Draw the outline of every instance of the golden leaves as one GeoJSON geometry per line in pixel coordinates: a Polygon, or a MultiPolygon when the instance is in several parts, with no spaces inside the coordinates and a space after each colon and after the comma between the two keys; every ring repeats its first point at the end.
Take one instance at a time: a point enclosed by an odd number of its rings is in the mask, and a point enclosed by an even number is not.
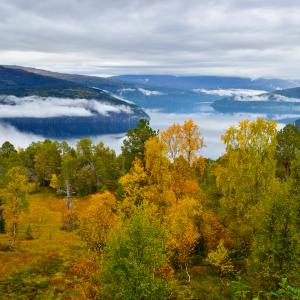
{"type": "Polygon", "coordinates": [[[220,239],[219,245],[218,245],[216,250],[209,253],[207,259],[209,263],[218,269],[221,275],[223,275],[234,272],[234,267],[229,257],[229,253],[225,246],[224,245],[224,241],[220,239]]]}
{"type": "Polygon", "coordinates": [[[108,235],[110,231],[116,224],[119,218],[115,212],[116,210],[116,199],[114,195],[109,192],[105,192],[102,194],[97,194],[92,196],[92,200],[93,202],[85,214],[81,219],[80,226],[80,234],[83,239],[87,244],[88,248],[99,253],[102,251],[106,243],[108,235]]]}
{"type": "Polygon", "coordinates": [[[168,243],[170,249],[173,253],[173,256],[179,265],[183,266],[186,262],[187,258],[192,252],[195,246],[200,235],[198,230],[195,224],[195,218],[202,214],[202,209],[198,202],[194,198],[186,197],[175,203],[168,209],[166,216],[166,220],[170,234],[169,236],[168,243]]]}
{"type": "Polygon", "coordinates": [[[156,207],[161,219],[166,225],[169,231],[167,239],[167,244],[174,261],[181,265],[185,265],[188,257],[192,252],[200,235],[199,231],[196,225],[196,220],[202,215],[202,210],[201,201],[203,197],[203,193],[197,182],[197,173],[202,174],[204,173],[205,160],[197,155],[199,149],[204,146],[203,139],[200,134],[198,126],[191,120],[187,120],[183,125],[175,124],[165,131],[161,133],[160,138],[156,137],[151,138],[145,143],[144,166],[140,160],[135,160],[130,171],[119,180],[123,190],[123,200],[119,206],[120,210],[127,215],[131,215],[142,202],[146,202],[156,207]]]}
{"type": "Polygon", "coordinates": [[[174,124],[166,130],[160,134],[161,139],[166,146],[168,151],[169,158],[173,161],[181,155],[187,160],[190,165],[197,159],[197,152],[204,146],[204,142],[203,138],[200,133],[199,128],[191,119],[185,121],[183,125],[178,124],[174,124]]]}
{"type": "Polygon", "coordinates": [[[276,180],[276,161],[275,157],[276,143],[276,123],[274,122],[262,119],[257,119],[256,121],[244,120],[239,123],[237,127],[233,126],[228,129],[222,138],[226,146],[226,153],[219,162],[215,169],[216,181],[223,195],[221,202],[221,212],[225,220],[236,239],[236,246],[242,251],[248,251],[247,247],[251,244],[252,236],[255,230],[256,225],[254,221],[256,214],[256,207],[260,201],[268,197],[276,180]]]}

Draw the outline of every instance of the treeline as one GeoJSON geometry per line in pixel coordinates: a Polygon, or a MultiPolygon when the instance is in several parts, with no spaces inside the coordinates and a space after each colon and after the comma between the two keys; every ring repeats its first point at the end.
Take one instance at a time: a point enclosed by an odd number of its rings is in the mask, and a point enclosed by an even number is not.
{"type": "Polygon", "coordinates": [[[144,119],[138,127],[129,131],[119,156],[102,144],[95,145],[88,139],[81,139],[73,149],[65,142],[44,141],[32,144],[25,149],[16,149],[7,141],[0,149],[1,197],[0,214],[1,230],[10,236],[10,250],[15,247],[22,213],[27,205],[26,195],[40,189],[49,188],[66,199],[66,209],[63,220],[63,229],[76,230],[86,244],[87,255],[80,263],[81,269],[91,270],[84,280],[90,292],[83,295],[88,299],[217,299],[297,299],[300,295],[300,270],[299,266],[300,250],[300,133],[294,125],[288,125],[279,131],[275,122],[262,119],[254,121],[245,120],[227,130],[222,137],[227,152],[215,161],[202,157],[198,152],[206,145],[197,126],[191,119],[160,132],[154,131],[144,119]],[[211,269],[224,285],[217,288],[211,286],[215,294],[209,295],[204,293],[200,282],[193,278],[197,268],[211,269]],[[72,198],[93,194],[93,204],[82,218],[78,218],[72,209],[72,198]]]}

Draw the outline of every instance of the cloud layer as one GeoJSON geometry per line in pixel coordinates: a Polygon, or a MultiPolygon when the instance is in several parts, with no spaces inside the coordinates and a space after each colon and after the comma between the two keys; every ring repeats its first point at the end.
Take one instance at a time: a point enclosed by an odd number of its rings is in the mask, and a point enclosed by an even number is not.
{"type": "MultiPolygon", "coordinates": [[[[46,139],[42,136],[29,133],[23,132],[18,131],[15,127],[11,126],[0,121],[0,147],[5,141],[10,141],[16,148],[20,147],[24,148],[28,146],[33,142],[37,142],[46,139]]],[[[96,144],[102,141],[106,145],[117,152],[119,155],[121,152],[121,146],[125,135],[119,134],[110,134],[108,135],[104,135],[94,136],[90,137],[95,144],[96,144]]],[[[67,142],[74,148],[79,139],[78,138],[74,139],[68,139],[67,142]]]]}
{"type": "Polygon", "coordinates": [[[267,93],[267,91],[259,90],[240,89],[218,89],[214,90],[202,89],[193,89],[194,92],[199,92],[211,95],[217,95],[222,97],[239,96],[254,96],[259,95],[265,93],[267,93]]]}
{"type": "Polygon", "coordinates": [[[17,97],[9,95],[0,95],[0,118],[16,118],[21,117],[44,118],[70,116],[77,117],[87,117],[99,114],[107,117],[111,113],[119,113],[123,112],[128,113],[132,113],[130,106],[122,105],[116,106],[95,100],[65,98],[45,97],[32,96],[24,97],[17,97]]]}
{"type": "MultiPolygon", "coordinates": [[[[186,114],[173,114],[163,113],[153,110],[147,110],[147,112],[151,118],[151,126],[155,129],[164,130],[175,122],[182,123],[187,119],[192,118],[200,127],[200,129],[205,141],[206,147],[201,150],[201,154],[207,157],[215,159],[221,155],[225,151],[225,147],[220,138],[220,137],[229,126],[235,125],[240,121],[246,118],[253,120],[259,117],[267,117],[263,114],[246,114],[242,113],[234,114],[216,114],[209,105],[204,105],[201,112],[186,114]]],[[[0,145],[6,141],[10,141],[17,147],[27,147],[32,142],[42,140],[43,137],[32,134],[21,132],[9,125],[0,122],[0,145]]],[[[108,146],[115,150],[119,154],[121,150],[121,146],[125,135],[119,134],[110,134],[91,137],[95,144],[102,141],[108,146]]],[[[279,122],[284,119],[291,118],[291,115],[273,115],[273,118],[279,122]]],[[[73,146],[75,146],[78,139],[69,139],[68,142],[73,146]]],[[[295,114],[293,118],[300,118],[300,114],[295,114]]],[[[282,128],[284,124],[279,124],[278,127],[282,128]]]]}
{"type": "Polygon", "coordinates": [[[300,60],[300,2],[296,0],[249,0],[245,1],[237,0],[151,0],[113,0],[88,0],[82,1],[72,0],[16,1],[2,0],[0,4],[0,25],[1,37],[0,50],[1,64],[18,64],[46,68],[52,70],[90,74],[151,73],[241,75],[292,78],[300,78],[299,64],[300,60]]]}

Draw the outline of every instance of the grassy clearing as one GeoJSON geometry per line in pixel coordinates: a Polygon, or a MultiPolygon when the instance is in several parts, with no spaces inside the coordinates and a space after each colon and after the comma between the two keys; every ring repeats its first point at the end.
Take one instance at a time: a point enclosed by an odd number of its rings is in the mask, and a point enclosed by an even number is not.
{"type": "MultiPolygon", "coordinates": [[[[0,299],[28,300],[37,299],[45,300],[68,299],[90,299],[91,295],[95,294],[95,285],[89,283],[93,267],[87,257],[84,245],[76,231],[70,232],[61,229],[63,215],[67,208],[63,197],[58,197],[47,191],[29,196],[29,210],[24,214],[18,242],[14,251],[4,250],[9,241],[5,234],[0,234],[0,299]],[[33,240],[26,240],[26,230],[30,224],[32,231],[33,240]]],[[[177,299],[231,299],[228,287],[228,281],[220,279],[213,269],[205,264],[198,262],[196,266],[190,267],[191,282],[188,283],[185,271],[178,270],[176,277],[178,285],[177,299]]],[[[81,217],[93,202],[92,197],[73,199],[73,207],[76,214],[81,217]]]]}
{"type": "MultiPolygon", "coordinates": [[[[82,299],[81,296],[76,297],[76,285],[79,279],[71,274],[70,270],[84,254],[84,245],[79,236],[74,232],[69,232],[61,230],[62,216],[66,209],[64,198],[57,197],[49,192],[41,193],[30,195],[28,211],[23,215],[22,226],[20,230],[19,240],[14,251],[8,251],[5,249],[8,242],[8,237],[4,234],[0,234],[0,299],[82,299]],[[26,240],[26,231],[29,225],[31,225],[33,240],[26,240]],[[75,295],[70,296],[70,293],[75,295]]],[[[87,198],[74,199],[74,211],[80,216],[90,206],[91,200],[88,196],[87,198]]]]}

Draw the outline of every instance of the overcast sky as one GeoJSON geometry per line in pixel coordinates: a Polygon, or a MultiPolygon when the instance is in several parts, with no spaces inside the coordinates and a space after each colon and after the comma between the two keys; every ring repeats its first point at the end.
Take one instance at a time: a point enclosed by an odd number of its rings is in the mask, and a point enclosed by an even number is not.
{"type": "Polygon", "coordinates": [[[238,75],[257,77],[262,76],[300,79],[300,0],[136,0],[0,0],[0,64],[15,64],[48,69],[58,71],[102,75],[134,73],[238,75]]]}

